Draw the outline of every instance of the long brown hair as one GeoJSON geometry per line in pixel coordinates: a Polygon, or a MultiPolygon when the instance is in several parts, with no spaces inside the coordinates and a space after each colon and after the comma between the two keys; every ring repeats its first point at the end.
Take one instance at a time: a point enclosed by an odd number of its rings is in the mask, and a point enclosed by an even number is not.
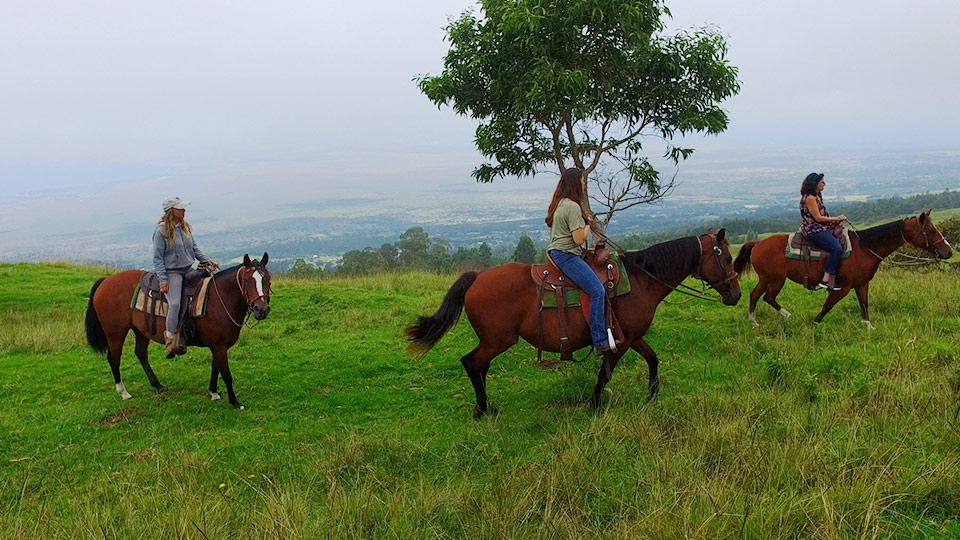
{"type": "Polygon", "coordinates": [[[583,192],[583,188],[581,181],[583,174],[581,170],[577,168],[572,167],[565,170],[561,175],[552,198],[545,221],[548,227],[552,227],[554,214],[561,200],[567,198],[580,205],[582,200],[583,192]]]}
{"type": "MultiPolygon", "coordinates": [[[[158,223],[163,223],[164,225],[165,234],[164,235],[167,241],[168,246],[173,246],[175,236],[176,223],[173,217],[173,207],[171,209],[165,212],[158,223]]],[[[181,227],[185,235],[191,236],[191,227],[185,220],[181,220],[181,227]]]]}

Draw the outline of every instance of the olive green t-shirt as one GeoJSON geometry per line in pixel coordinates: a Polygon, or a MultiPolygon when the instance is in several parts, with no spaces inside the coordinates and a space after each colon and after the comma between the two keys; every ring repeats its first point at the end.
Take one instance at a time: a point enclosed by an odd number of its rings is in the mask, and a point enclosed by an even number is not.
{"type": "Polygon", "coordinates": [[[576,244],[572,235],[573,231],[586,226],[582,215],[580,206],[570,199],[564,198],[559,203],[554,213],[550,242],[547,249],[551,250],[555,249],[580,255],[583,251],[580,245],[576,244]]]}

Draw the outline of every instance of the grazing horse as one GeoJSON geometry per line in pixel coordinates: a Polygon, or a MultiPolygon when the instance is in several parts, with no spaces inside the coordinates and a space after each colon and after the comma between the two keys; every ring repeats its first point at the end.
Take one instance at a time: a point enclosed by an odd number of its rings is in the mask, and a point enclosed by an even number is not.
{"type": "MultiPolygon", "coordinates": [[[[421,318],[405,330],[412,351],[425,354],[453,327],[464,310],[479,340],[478,346],[460,359],[474,389],[477,401],[472,415],[478,419],[485,414],[496,415],[498,411],[489,404],[486,391],[486,378],[492,360],[522,338],[534,346],[553,352],[561,351],[561,333],[557,309],[544,309],[542,315],[542,329],[538,289],[532,280],[530,264],[510,263],[482,271],[463,273],[448,291],[435,315],[421,318]]],[[[613,298],[611,302],[624,336],[623,342],[616,351],[604,353],[590,404],[594,409],[600,405],[601,394],[621,357],[631,348],[644,357],[648,366],[648,399],[654,399],[659,392],[658,356],[642,337],[652,323],[658,304],[690,275],[698,277],[720,293],[724,304],[735,305],[741,296],[737,275],[732,271],[732,259],[724,229],[715,234],[711,231],[698,237],[686,237],[658,244],[642,251],[622,253],[621,258],[629,278],[630,292],[613,298]]],[[[587,321],[575,310],[569,310],[566,331],[572,350],[592,345],[587,321]]]]}
{"type": "MultiPolygon", "coordinates": [[[[260,261],[252,260],[245,254],[243,264],[216,272],[208,289],[208,302],[205,316],[192,319],[197,331],[189,338],[188,345],[208,347],[212,353],[212,370],[209,389],[212,400],[221,399],[217,389],[218,376],[223,378],[231,405],[236,409],[244,409],[236,397],[226,351],[236,343],[247,315],[252,312],[256,320],[264,320],[270,312],[270,274],[266,267],[269,255],[265,253],[260,261]]],[[[160,393],[166,389],[158,380],[148,361],[148,346],[151,340],[163,344],[164,318],[158,317],[150,322],[151,315],[131,308],[131,300],[144,271],[140,270],[128,270],[96,281],[91,290],[85,321],[87,341],[96,352],[106,355],[114,377],[116,391],[124,399],[131,399],[121,379],[120,369],[122,349],[128,332],[133,329],[135,337],[135,352],[151,385],[160,393]]]]}
{"type": "MultiPolygon", "coordinates": [[[[851,249],[850,256],[841,262],[836,278],[838,289],[830,291],[820,312],[813,321],[819,323],[835,304],[847,295],[851,289],[855,290],[861,310],[862,320],[868,328],[873,329],[869,319],[868,300],[868,286],[883,260],[906,243],[927,251],[941,259],[948,259],[952,254],[952,248],[933,224],[928,211],[917,216],[895,221],[860,231],[850,231],[851,249]]],[[[764,300],[785,318],[790,318],[790,313],[779,304],[776,299],[787,278],[803,285],[805,276],[812,276],[818,280],[822,274],[826,256],[821,257],[819,261],[811,262],[787,258],[785,253],[788,234],[777,234],[760,241],[747,242],[743,245],[734,264],[734,270],[741,274],[752,265],[760,279],[750,295],[749,318],[754,328],[759,328],[755,315],[756,305],[762,294],[764,300]]]]}

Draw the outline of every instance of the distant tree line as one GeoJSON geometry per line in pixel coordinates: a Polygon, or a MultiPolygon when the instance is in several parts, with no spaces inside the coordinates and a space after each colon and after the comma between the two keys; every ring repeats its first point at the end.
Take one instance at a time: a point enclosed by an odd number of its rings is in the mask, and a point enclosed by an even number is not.
{"type": "MultiPolygon", "coordinates": [[[[341,275],[368,275],[391,271],[422,270],[439,273],[482,269],[512,261],[529,264],[545,261],[545,246],[539,246],[524,232],[514,248],[492,247],[485,242],[473,247],[460,246],[455,249],[444,239],[430,236],[422,227],[413,227],[406,230],[394,244],[385,243],[378,248],[368,247],[361,250],[352,250],[345,253],[340,264],[333,269],[319,268],[301,258],[296,260],[287,272],[292,275],[304,276],[341,275]]],[[[791,231],[799,227],[799,210],[755,218],[723,218],[709,223],[666,231],[633,234],[611,239],[614,245],[625,250],[638,250],[660,242],[682,237],[702,234],[709,228],[726,229],[728,237],[733,244],[759,239],[761,235],[791,231]]],[[[915,215],[930,209],[944,210],[960,207],[960,190],[947,192],[883,199],[864,202],[839,204],[828,209],[833,215],[844,213],[854,226],[866,227],[870,224],[915,215]]],[[[960,218],[950,218],[936,224],[951,245],[960,242],[960,218]]]]}
{"type": "Polygon", "coordinates": [[[315,266],[303,259],[297,259],[287,272],[292,275],[303,276],[315,276],[331,273],[338,275],[369,275],[393,271],[422,270],[439,273],[446,273],[454,271],[478,270],[512,261],[530,264],[545,258],[544,249],[538,248],[528,235],[522,234],[511,254],[495,256],[492,247],[484,242],[472,247],[460,246],[455,249],[444,239],[430,236],[422,227],[412,227],[403,233],[397,241],[392,244],[385,243],[378,248],[368,247],[361,250],[352,250],[345,253],[339,266],[332,272],[315,266]]]}

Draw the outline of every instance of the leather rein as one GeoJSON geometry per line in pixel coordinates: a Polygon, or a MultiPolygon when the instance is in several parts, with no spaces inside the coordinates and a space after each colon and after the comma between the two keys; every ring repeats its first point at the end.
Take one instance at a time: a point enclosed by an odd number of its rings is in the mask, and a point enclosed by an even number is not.
{"type": "MultiPolygon", "coordinates": [[[[241,280],[241,274],[245,267],[239,266],[235,275],[235,281],[240,289],[242,298],[247,302],[247,310],[241,322],[237,322],[232,316],[229,309],[226,307],[217,285],[215,276],[211,278],[213,287],[221,306],[228,317],[233,324],[238,327],[246,326],[251,328],[258,323],[248,323],[249,317],[253,310],[253,305],[257,300],[264,299],[269,303],[269,295],[260,295],[251,300],[247,300],[247,296],[246,289],[241,280]]],[[[254,267],[254,272],[258,272],[260,268],[254,267]]]]}

